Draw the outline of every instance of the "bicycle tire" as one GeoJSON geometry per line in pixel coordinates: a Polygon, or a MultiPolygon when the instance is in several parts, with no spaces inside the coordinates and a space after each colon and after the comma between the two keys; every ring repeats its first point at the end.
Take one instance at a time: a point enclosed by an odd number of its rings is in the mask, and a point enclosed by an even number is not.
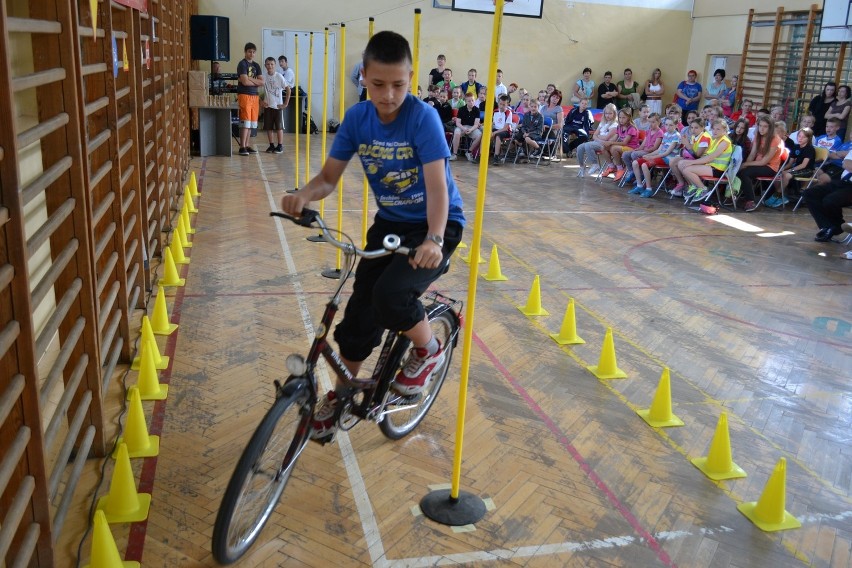
{"type": "MultiPolygon", "coordinates": [[[[432,378],[418,401],[405,410],[392,408],[382,418],[379,424],[380,429],[384,435],[390,439],[397,440],[402,438],[411,433],[425,417],[438,395],[450,367],[454,347],[453,335],[457,330],[458,324],[454,315],[447,310],[430,319],[430,325],[435,336],[441,343],[445,350],[444,362],[433,374],[432,378]]],[[[396,345],[390,359],[395,363],[392,378],[399,368],[408,345],[407,340],[399,350],[396,345]]],[[[410,406],[403,402],[401,406],[410,406]]]]}
{"type": "Polygon", "coordinates": [[[242,557],[255,542],[272,513],[289,479],[296,461],[309,439],[310,421],[313,409],[307,380],[297,380],[286,385],[283,392],[263,418],[248,443],[237,464],[226,489],[215,522],[212,539],[212,550],[215,560],[221,564],[230,564],[242,557]]]}

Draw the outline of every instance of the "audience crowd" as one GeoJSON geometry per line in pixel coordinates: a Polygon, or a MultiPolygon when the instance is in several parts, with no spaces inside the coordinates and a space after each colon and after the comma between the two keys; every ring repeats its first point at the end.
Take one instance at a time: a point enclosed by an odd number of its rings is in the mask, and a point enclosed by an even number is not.
{"type": "Polygon", "coordinates": [[[666,86],[660,68],[643,80],[636,80],[631,69],[624,69],[623,78],[614,83],[612,72],[606,71],[598,85],[591,68],[586,67],[564,93],[553,83],[538,91],[530,91],[513,83],[503,84],[503,70],[498,70],[495,86],[480,84],[476,68],[468,69],[466,82],[456,84],[442,54],[429,75],[428,96],[423,100],[437,109],[446,130],[453,161],[463,152],[468,161],[477,162],[484,153],[492,165],[576,159],[579,178],[594,176],[601,182],[610,179],[633,195],[648,199],[659,193],[682,198],[696,209],[712,215],[723,205],[750,213],[761,205],[778,208],[801,201],[807,206],[819,228],[815,240],[828,241],[844,232],[852,233],[852,225],[844,222],[842,208],[852,206],[852,141],[845,141],[852,104],[851,87],[828,82],[805,108],[789,110],[797,115],[792,133],[788,133],[785,105],[763,103],[763,108],[750,99],[737,100],[737,75],[728,79],[724,69],[715,70],[711,81],[703,86],[693,69],[674,88],[666,86]],[[494,108],[491,138],[486,145],[482,140],[483,122],[488,104],[494,108]]]}

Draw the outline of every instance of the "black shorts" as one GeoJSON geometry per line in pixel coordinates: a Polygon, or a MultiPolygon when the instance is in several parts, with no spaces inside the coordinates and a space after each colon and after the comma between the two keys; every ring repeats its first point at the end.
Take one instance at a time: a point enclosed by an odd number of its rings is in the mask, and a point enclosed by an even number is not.
{"type": "Polygon", "coordinates": [[[821,169],[822,172],[826,174],[832,179],[839,179],[845,170],[841,167],[830,163],[826,163],[821,169]]]}
{"type": "Polygon", "coordinates": [[[281,109],[268,107],[264,109],[264,129],[268,131],[276,131],[283,130],[283,113],[281,109]]]}
{"type": "MultiPolygon", "coordinates": [[[[344,316],[335,329],[334,336],[342,356],[351,361],[364,361],[380,342],[384,330],[407,331],[424,318],[425,310],[419,299],[429,286],[444,273],[445,265],[432,269],[413,269],[405,256],[394,254],[372,259],[361,259],[357,266],[352,293],[344,311],[344,316]]],[[[401,236],[403,247],[417,247],[422,243],[428,230],[427,223],[405,223],[388,221],[377,216],[367,234],[366,250],[380,249],[385,235],[392,233],[401,236]]],[[[445,229],[443,252],[445,263],[462,239],[463,228],[458,222],[448,221],[445,229]]]]}
{"type": "Polygon", "coordinates": [[[511,132],[507,130],[503,131],[497,132],[495,134],[496,137],[502,139],[500,140],[505,140],[509,138],[511,136],[511,132]]]}

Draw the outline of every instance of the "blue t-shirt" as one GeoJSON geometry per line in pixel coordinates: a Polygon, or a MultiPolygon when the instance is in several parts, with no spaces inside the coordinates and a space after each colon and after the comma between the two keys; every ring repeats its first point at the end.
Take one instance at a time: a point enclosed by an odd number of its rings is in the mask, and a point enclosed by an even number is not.
{"type": "MultiPolygon", "coordinates": [[[[690,84],[685,81],[683,81],[678,84],[678,89],[690,98],[696,98],[702,91],[702,86],[697,82],[690,84]]],[[[687,104],[685,99],[678,97],[676,102],[684,111],[697,110],[699,102],[698,100],[687,104]]]]}
{"type": "Polygon", "coordinates": [[[378,215],[387,221],[412,222],[426,222],[426,188],[422,164],[444,159],[446,183],[449,196],[449,209],[448,220],[464,225],[465,221],[461,196],[453,180],[447,160],[450,154],[443,127],[437,114],[431,107],[412,95],[408,94],[395,120],[389,124],[382,124],[372,101],[359,102],[347,111],[332,145],[330,157],[347,162],[357,153],[361,161],[378,206],[378,215]]]}
{"type": "MultiPolygon", "coordinates": [[[[262,75],[262,71],[260,65],[256,62],[243,59],[238,63],[237,72],[238,77],[244,74],[248,76],[248,78],[254,79],[262,75]]],[[[249,86],[238,83],[237,88],[237,93],[239,94],[258,95],[258,86],[249,86]]]]}

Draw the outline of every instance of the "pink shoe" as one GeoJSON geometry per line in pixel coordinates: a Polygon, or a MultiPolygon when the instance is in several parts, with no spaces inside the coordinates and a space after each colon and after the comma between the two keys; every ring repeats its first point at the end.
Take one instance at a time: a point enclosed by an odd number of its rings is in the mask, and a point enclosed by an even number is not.
{"type": "Polygon", "coordinates": [[[685,187],[685,183],[678,183],[671,191],[672,195],[675,197],[682,197],[683,195],[683,191],[685,187]]]}

